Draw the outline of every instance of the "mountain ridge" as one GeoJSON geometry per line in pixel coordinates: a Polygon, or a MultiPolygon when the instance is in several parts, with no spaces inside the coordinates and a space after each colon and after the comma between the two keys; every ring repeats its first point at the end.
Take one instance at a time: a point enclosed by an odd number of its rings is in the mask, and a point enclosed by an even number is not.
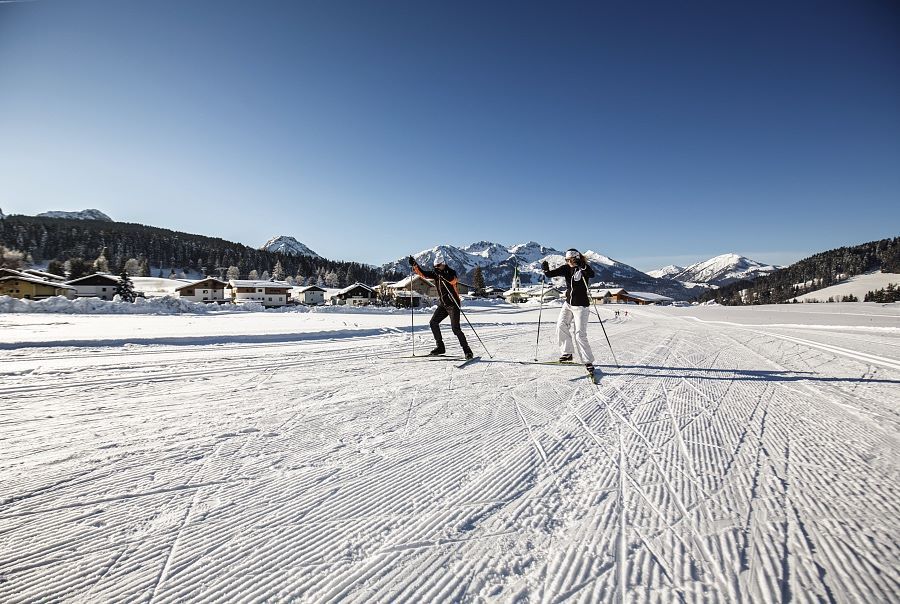
{"type": "Polygon", "coordinates": [[[71,220],[95,220],[107,222],[114,222],[111,217],[97,209],[88,209],[80,211],[51,211],[40,213],[35,216],[45,218],[59,218],[71,220]]]}
{"type": "Polygon", "coordinates": [[[770,274],[782,268],[777,266],[764,264],[733,252],[729,252],[693,264],[687,267],[680,267],[672,265],[648,272],[651,276],[656,276],[668,278],[687,284],[696,284],[714,287],[722,287],[738,281],[751,281],[770,274]]]}
{"type": "MultiPolygon", "coordinates": [[[[564,252],[532,241],[511,245],[505,245],[487,241],[480,241],[463,247],[441,244],[413,254],[419,264],[430,267],[437,253],[441,252],[451,267],[459,273],[463,281],[471,283],[476,267],[480,268],[486,284],[506,288],[511,285],[513,273],[517,268],[522,286],[540,283],[543,278],[541,262],[545,260],[553,267],[564,264],[564,252]]],[[[628,290],[656,293],[683,300],[697,297],[690,286],[670,279],[657,279],[635,268],[592,250],[586,250],[583,254],[596,273],[591,284],[605,284],[611,287],[622,287],[628,290]]],[[[402,272],[410,270],[404,257],[381,267],[386,271],[402,272]]],[[[556,286],[564,287],[564,279],[558,278],[553,281],[556,286]]]]}
{"type": "Polygon", "coordinates": [[[269,239],[259,248],[260,250],[292,256],[307,256],[317,258],[321,258],[321,256],[293,237],[284,235],[276,235],[269,239]]]}

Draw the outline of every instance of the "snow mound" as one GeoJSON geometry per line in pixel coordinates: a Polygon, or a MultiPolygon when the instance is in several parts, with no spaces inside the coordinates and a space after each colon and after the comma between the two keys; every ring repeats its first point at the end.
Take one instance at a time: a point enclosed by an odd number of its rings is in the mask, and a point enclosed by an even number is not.
{"type": "Polygon", "coordinates": [[[127,303],[116,299],[109,301],[91,297],[68,299],[62,296],[58,296],[36,301],[19,299],[8,296],[0,296],[0,313],[48,313],[71,314],[131,314],[142,315],[191,314],[217,314],[235,312],[258,312],[266,309],[257,303],[223,306],[190,301],[174,296],[164,296],[151,299],[139,298],[133,303],[127,303]]]}

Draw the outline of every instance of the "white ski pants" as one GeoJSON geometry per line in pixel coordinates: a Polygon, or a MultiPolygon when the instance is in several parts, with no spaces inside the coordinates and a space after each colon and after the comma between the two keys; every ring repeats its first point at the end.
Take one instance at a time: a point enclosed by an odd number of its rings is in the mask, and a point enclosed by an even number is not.
{"type": "Polygon", "coordinates": [[[564,303],[557,321],[557,339],[561,354],[573,354],[576,346],[582,362],[594,364],[594,357],[587,338],[587,326],[590,315],[590,307],[572,306],[568,303],[564,303]],[[572,334],[574,326],[574,346],[572,334]]]}

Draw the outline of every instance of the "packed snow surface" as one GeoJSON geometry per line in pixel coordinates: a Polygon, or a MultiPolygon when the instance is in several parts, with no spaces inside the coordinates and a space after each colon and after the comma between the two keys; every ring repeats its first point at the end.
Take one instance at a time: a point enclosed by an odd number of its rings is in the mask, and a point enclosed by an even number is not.
{"type": "MultiPolygon", "coordinates": [[[[900,307],[865,304],[665,308],[622,306],[599,307],[620,367],[615,366],[595,315],[589,336],[603,376],[594,387],[582,367],[530,364],[557,356],[552,323],[559,306],[467,305],[467,316],[494,358],[467,332],[482,360],[460,369],[456,361],[407,358],[431,348],[427,314],[383,310],[132,315],[0,314],[0,485],[0,601],[109,602],[336,601],[359,602],[493,601],[502,602],[769,602],[780,601],[887,602],[900,600],[900,407],[900,307]],[[539,315],[544,323],[535,350],[539,315]]],[[[448,353],[460,351],[447,327],[448,353]]]]}

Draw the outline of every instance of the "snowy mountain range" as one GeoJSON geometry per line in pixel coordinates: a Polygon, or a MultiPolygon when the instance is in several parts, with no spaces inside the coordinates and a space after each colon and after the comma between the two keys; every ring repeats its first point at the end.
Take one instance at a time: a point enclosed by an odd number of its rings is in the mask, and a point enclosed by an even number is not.
{"type": "MultiPolygon", "coordinates": [[[[563,252],[532,242],[508,246],[487,241],[480,241],[464,247],[441,245],[417,253],[413,255],[422,266],[431,267],[436,254],[441,251],[450,266],[460,274],[463,281],[471,283],[475,267],[480,267],[486,284],[506,288],[510,286],[514,270],[517,266],[522,286],[540,283],[543,276],[540,263],[545,260],[554,268],[564,263],[563,252]]],[[[695,297],[688,286],[670,279],[657,279],[630,266],[593,251],[588,250],[584,254],[596,274],[591,284],[605,283],[611,286],[623,287],[627,290],[658,293],[682,299],[695,297]]],[[[403,258],[387,264],[382,268],[406,274],[410,269],[407,260],[403,258]]],[[[564,281],[560,278],[555,284],[562,287],[564,281]]]]}
{"type": "Polygon", "coordinates": [[[685,270],[684,268],[676,265],[669,265],[660,269],[648,271],[645,273],[655,278],[671,278],[672,275],[677,274],[685,270]]]}
{"type": "Polygon", "coordinates": [[[107,214],[95,209],[85,209],[87,210],[73,212],[63,211],[51,211],[37,214],[37,217],[54,218],[60,218],[72,220],[96,220],[110,222],[114,222],[107,214]]]}
{"type": "Polygon", "coordinates": [[[752,280],[769,274],[782,267],[764,264],[733,253],[720,255],[704,261],[693,264],[686,268],[672,265],[646,273],[657,278],[672,279],[687,284],[703,284],[707,286],[721,287],[740,280],[752,280]]]}
{"type": "Polygon", "coordinates": [[[279,253],[291,256],[307,256],[317,258],[322,258],[320,256],[305,245],[294,238],[289,236],[280,235],[271,238],[258,249],[274,253],[279,253]]]}

